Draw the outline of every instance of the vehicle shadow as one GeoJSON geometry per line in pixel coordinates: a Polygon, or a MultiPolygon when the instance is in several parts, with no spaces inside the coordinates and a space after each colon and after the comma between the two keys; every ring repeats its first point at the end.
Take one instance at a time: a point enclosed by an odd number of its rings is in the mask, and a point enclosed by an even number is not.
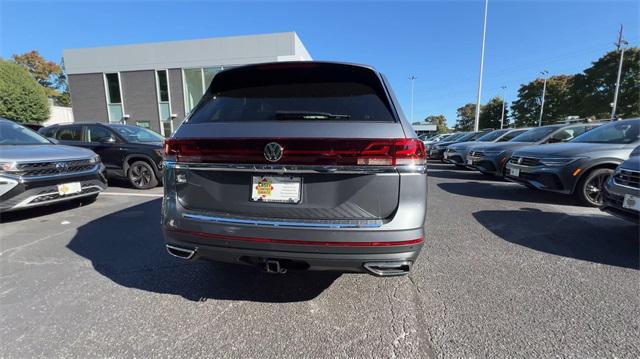
{"type": "Polygon", "coordinates": [[[509,242],[543,252],[603,264],[640,270],[640,245],[637,226],[608,215],[580,215],[551,212],[544,212],[537,209],[522,208],[518,211],[498,210],[481,211],[473,213],[474,218],[481,224],[496,235],[509,242]]]}
{"type": "Polygon", "coordinates": [[[38,207],[28,208],[10,212],[0,213],[0,223],[8,223],[22,220],[35,218],[44,216],[59,212],[65,211],[90,204],[82,201],[78,199],[79,200],[70,200],[65,202],[55,203],[49,205],[38,207]]]}
{"type": "Polygon", "coordinates": [[[179,295],[194,302],[210,299],[236,300],[263,302],[293,302],[310,300],[319,295],[339,277],[339,273],[311,272],[290,272],[284,275],[273,275],[264,273],[256,268],[247,266],[200,261],[188,262],[172,257],[166,253],[159,222],[161,199],[156,199],[101,217],[78,228],[76,234],[67,247],[74,252],[91,261],[96,271],[123,286],[152,292],[179,295]]]}
{"type": "Polygon", "coordinates": [[[470,182],[452,183],[438,183],[437,186],[450,193],[465,196],[497,200],[505,200],[546,204],[552,204],[578,206],[579,204],[573,196],[544,191],[536,190],[527,188],[518,184],[507,182],[496,182],[486,181],[480,182],[470,182]]]}

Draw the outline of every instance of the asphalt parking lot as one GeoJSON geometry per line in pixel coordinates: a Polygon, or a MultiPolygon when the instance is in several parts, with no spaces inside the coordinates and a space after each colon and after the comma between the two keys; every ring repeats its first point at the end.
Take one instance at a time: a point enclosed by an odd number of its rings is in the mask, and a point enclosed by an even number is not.
{"type": "Polygon", "coordinates": [[[576,206],[572,199],[535,191],[508,182],[491,181],[476,172],[455,170],[450,165],[432,164],[430,170],[426,245],[410,277],[380,278],[360,274],[294,273],[277,276],[262,273],[252,268],[203,262],[184,262],[165,254],[159,226],[159,214],[162,188],[142,192],[114,186],[87,207],[64,205],[3,215],[0,244],[0,332],[2,357],[14,358],[31,357],[377,357],[637,357],[640,350],[639,228],[593,209],[576,206]]]}

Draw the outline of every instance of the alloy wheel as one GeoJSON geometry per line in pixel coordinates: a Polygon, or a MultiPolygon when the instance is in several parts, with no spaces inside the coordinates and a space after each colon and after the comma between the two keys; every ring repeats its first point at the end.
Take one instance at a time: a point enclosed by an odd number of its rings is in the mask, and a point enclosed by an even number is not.
{"type": "Polygon", "coordinates": [[[596,205],[602,205],[603,201],[603,195],[602,191],[605,183],[609,176],[609,173],[603,173],[595,176],[589,179],[589,180],[585,185],[584,189],[586,197],[589,201],[596,205]]]}

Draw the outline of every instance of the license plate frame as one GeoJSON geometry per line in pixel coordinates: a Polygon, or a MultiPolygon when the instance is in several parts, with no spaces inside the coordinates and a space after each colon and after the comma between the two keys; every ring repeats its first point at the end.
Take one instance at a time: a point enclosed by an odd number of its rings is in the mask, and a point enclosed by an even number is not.
{"type": "Polygon", "coordinates": [[[640,212],[640,197],[633,195],[629,194],[625,194],[624,196],[623,203],[623,208],[635,210],[640,212]]]}
{"type": "Polygon", "coordinates": [[[509,175],[515,177],[519,177],[520,171],[520,169],[518,168],[510,168],[509,171],[509,175]]]}
{"type": "Polygon", "coordinates": [[[57,184],[58,194],[61,196],[65,196],[79,193],[82,191],[81,184],[80,182],[68,182],[70,183],[57,184]]]}
{"type": "Polygon", "coordinates": [[[287,176],[253,175],[251,182],[251,195],[249,199],[251,202],[262,203],[276,203],[297,204],[301,202],[302,192],[302,177],[294,176],[287,176]]]}

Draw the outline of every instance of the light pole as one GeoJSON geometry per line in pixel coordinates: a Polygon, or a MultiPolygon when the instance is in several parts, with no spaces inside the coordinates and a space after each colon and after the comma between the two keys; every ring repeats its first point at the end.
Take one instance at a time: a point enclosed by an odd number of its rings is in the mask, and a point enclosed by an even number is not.
{"type": "Polygon", "coordinates": [[[542,122],[544,107],[546,91],[547,78],[548,72],[549,71],[545,70],[539,73],[543,75],[544,80],[543,85],[543,90],[542,95],[540,112],[538,124],[539,127],[542,126],[542,122]]]}
{"type": "Polygon", "coordinates": [[[411,120],[412,125],[414,121],[414,82],[417,78],[416,76],[412,75],[408,78],[411,82],[411,104],[410,106],[411,120]]]}
{"type": "Polygon", "coordinates": [[[506,86],[501,86],[502,91],[503,89],[502,105],[502,109],[500,125],[500,129],[502,129],[504,124],[505,108],[505,104],[506,104],[505,100],[506,92],[506,86]]]}
{"type": "Polygon", "coordinates": [[[485,48],[486,30],[487,22],[488,4],[488,0],[485,0],[484,15],[483,26],[482,39],[481,54],[479,75],[479,79],[477,95],[477,101],[476,105],[475,114],[474,131],[478,132],[479,128],[480,106],[482,90],[483,72],[484,58],[485,48]]]}
{"type": "Polygon", "coordinates": [[[620,52],[620,57],[616,83],[615,87],[614,98],[612,106],[611,119],[615,119],[616,114],[618,97],[619,89],[621,78],[622,67],[625,48],[624,46],[629,43],[622,38],[623,29],[623,25],[621,25],[619,33],[617,42],[615,44],[620,52]]]}

